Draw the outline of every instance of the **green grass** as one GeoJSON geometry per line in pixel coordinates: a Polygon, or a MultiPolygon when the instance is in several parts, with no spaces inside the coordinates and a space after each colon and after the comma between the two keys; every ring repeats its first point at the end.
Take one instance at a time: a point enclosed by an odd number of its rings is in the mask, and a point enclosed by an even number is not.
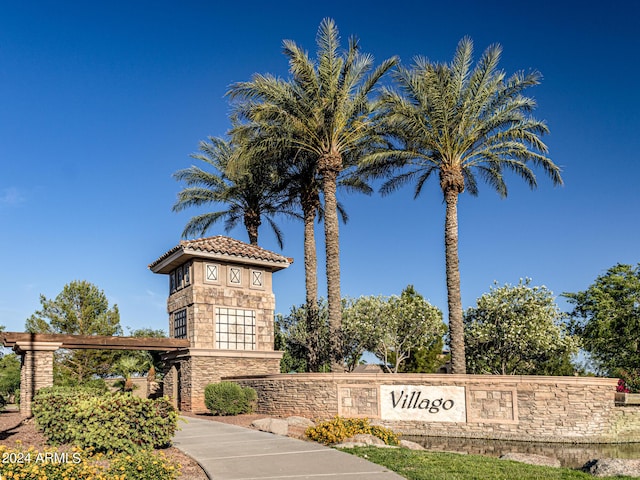
{"type": "MultiPolygon", "coordinates": [[[[484,456],[420,451],[413,451],[405,448],[397,449],[387,449],[372,447],[358,447],[343,450],[384,466],[410,480],[566,480],[592,480],[596,477],[586,473],[566,468],[560,468],[536,466],[484,456]]],[[[611,479],[640,480],[638,477],[607,477],[611,479]]]]}

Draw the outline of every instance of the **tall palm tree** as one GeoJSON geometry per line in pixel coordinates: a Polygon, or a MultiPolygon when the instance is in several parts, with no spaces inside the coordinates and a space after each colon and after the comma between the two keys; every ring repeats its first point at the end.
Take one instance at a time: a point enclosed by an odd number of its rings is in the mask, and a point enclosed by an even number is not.
{"type": "Polygon", "coordinates": [[[536,105],[534,100],[523,95],[524,90],[539,83],[542,77],[538,72],[516,73],[508,78],[498,67],[501,50],[499,45],[489,46],[473,69],[473,43],[468,37],[459,42],[453,61],[449,64],[437,64],[418,57],[411,68],[398,68],[394,75],[397,89],[385,88],[380,99],[382,106],[378,122],[402,146],[396,150],[378,152],[365,159],[362,167],[365,172],[391,176],[382,186],[381,193],[386,194],[409,182],[415,181],[415,197],[419,195],[426,181],[437,173],[446,206],[445,231],[445,248],[450,340],[453,373],[466,373],[458,250],[457,202],[459,195],[465,191],[476,197],[478,191],[478,179],[483,180],[503,197],[508,196],[503,171],[510,171],[521,177],[533,190],[538,184],[529,164],[541,167],[555,185],[562,185],[560,170],[547,156],[547,147],[539,138],[548,131],[546,124],[533,118],[530,114],[536,105]]]}
{"type": "MultiPolygon", "coordinates": [[[[322,183],[317,171],[317,160],[310,155],[302,152],[296,160],[284,163],[278,176],[288,199],[287,205],[294,209],[301,208],[304,225],[304,243],[306,302],[306,322],[308,338],[308,371],[317,372],[323,367],[321,353],[325,349],[321,343],[318,304],[317,263],[315,231],[315,220],[322,221],[324,213],[321,202],[322,183]]],[[[369,185],[360,177],[355,176],[351,173],[340,177],[337,186],[343,190],[370,195],[373,191],[369,185]]],[[[343,223],[347,223],[348,216],[342,204],[337,201],[337,208],[343,223]]]]}
{"type": "MultiPolygon", "coordinates": [[[[275,142],[267,142],[264,131],[259,124],[251,123],[240,125],[236,124],[232,131],[233,135],[252,139],[243,146],[253,151],[253,155],[237,155],[227,168],[234,174],[241,174],[255,168],[248,162],[257,161],[268,161],[275,169],[273,190],[283,194],[284,200],[281,207],[293,212],[301,211],[304,228],[304,251],[306,322],[307,333],[309,338],[307,353],[307,364],[309,371],[317,372],[324,366],[322,352],[326,349],[321,343],[319,322],[318,301],[317,260],[315,233],[315,220],[319,222],[325,217],[321,201],[322,182],[318,172],[317,156],[301,150],[283,137],[275,142]]],[[[373,191],[364,179],[345,171],[338,181],[338,187],[346,191],[370,195],[373,191]]],[[[347,223],[348,216],[342,204],[337,201],[337,208],[343,223],[347,223]]],[[[346,162],[350,167],[356,165],[352,158],[346,157],[346,162]]]]}
{"type": "Polygon", "coordinates": [[[184,238],[194,235],[202,235],[215,223],[224,220],[225,231],[230,231],[242,221],[246,230],[251,244],[258,245],[258,230],[264,217],[273,230],[280,248],[284,247],[282,233],[273,217],[279,213],[295,215],[283,204],[284,196],[274,187],[273,176],[274,171],[268,162],[249,162],[250,170],[241,174],[229,174],[228,169],[229,164],[237,155],[248,154],[241,144],[219,138],[209,137],[209,141],[200,142],[200,153],[191,155],[194,158],[206,162],[213,170],[208,171],[196,166],[177,171],[174,175],[175,180],[186,182],[187,186],[179,192],[177,200],[173,207],[173,211],[178,212],[190,207],[217,204],[227,205],[227,209],[214,212],[209,212],[194,216],[188,222],[182,234],[184,238]]]}
{"type": "Polygon", "coordinates": [[[320,25],[317,36],[317,58],[314,62],[295,42],[288,40],[283,41],[284,53],[289,61],[291,80],[287,81],[268,75],[255,75],[251,81],[233,85],[229,93],[232,99],[237,98],[244,100],[239,107],[239,115],[257,122],[265,127],[271,138],[280,138],[284,135],[301,150],[317,158],[324,199],[324,222],[329,314],[335,357],[332,367],[335,372],[343,369],[338,359],[340,350],[341,308],[338,218],[336,192],[338,177],[344,168],[344,156],[356,156],[368,149],[379,140],[374,131],[371,116],[373,109],[369,98],[379,79],[396,63],[395,59],[387,60],[375,69],[370,55],[360,53],[358,41],[350,39],[347,52],[341,53],[337,27],[332,19],[324,19],[320,25]]]}

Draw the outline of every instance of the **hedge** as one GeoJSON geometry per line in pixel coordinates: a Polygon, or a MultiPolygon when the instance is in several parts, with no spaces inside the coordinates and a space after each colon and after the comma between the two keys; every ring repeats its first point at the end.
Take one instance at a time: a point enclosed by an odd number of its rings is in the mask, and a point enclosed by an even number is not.
{"type": "Polygon", "coordinates": [[[68,443],[83,448],[91,447],[97,452],[105,452],[109,451],[131,453],[144,449],[160,448],[169,445],[177,426],[177,412],[166,397],[152,400],[133,396],[129,393],[100,393],[94,390],[63,387],[49,387],[38,391],[32,405],[32,410],[37,425],[52,444],[68,443]]]}

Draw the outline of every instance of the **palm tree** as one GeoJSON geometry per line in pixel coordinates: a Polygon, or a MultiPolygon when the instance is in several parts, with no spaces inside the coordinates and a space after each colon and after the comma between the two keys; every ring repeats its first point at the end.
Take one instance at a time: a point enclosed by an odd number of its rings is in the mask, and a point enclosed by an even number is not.
{"type": "Polygon", "coordinates": [[[176,180],[186,182],[187,187],[180,191],[172,211],[179,212],[189,207],[220,203],[229,207],[225,210],[205,213],[192,217],[185,227],[182,236],[186,238],[192,235],[202,235],[215,223],[224,220],[225,231],[230,232],[241,220],[245,227],[251,244],[258,245],[258,230],[264,217],[268,222],[275,234],[279,247],[283,247],[282,233],[273,217],[278,213],[293,214],[283,204],[284,196],[274,188],[273,175],[274,171],[268,162],[249,162],[250,170],[241,174],[230,174],[227,168],[236,155],[250,155],[249,150],[243,148],[241,143],[226,140],[219,138],[209,137],[209,142],[200,141],[200,153],[191,155],[195,159],[202,160],[212,167],[213,171],[207,171],[195,166],[180,170],[173,175],[176,180]]]}
{"type": "Polygon", "coordinates": [[[457,206],[458,196],[465,190],[475,197],[478,192],[478,179],[483,180],[503,197],[508,196],[503,171],[510,171],[521,177],[532,189],[537,186],[536,177],[529,167],[530,163],[543,169],[555,185],[562,185],[560,170],[547,156],[547,147],[539,138],[548,131],[546,124],[533,118],[530,114],[536,105],[534,100],[523,95],[524,90],[539,83],[542,77],[538,72],[516,73],[508,78],[497,68],[501,52],[500,45],[490,46],[472,70],[473,43],[468,37],[460,40],[452,64],[437,64],[418,57],[411,68],[398,68],[394,75],[397,89],[385,88],[381,96],[381,114],[377,117],[380,124],[401,146],[396,150],[380,151],[365,159],[362,168],[365,173],[391,176],[382,186],[381,193],[386,194],[409,182],[415,181],[415,198],[419,195],[426,181],[437,173],[446,206],[445,233],[446,278],[448,295],[449,329],[453,373],[466,373],[458,251],[458,233],[457,206]]]}
{"type": "MultiPolygon", "coordinates": [[[[302,152],[298,159],[283,164],[278,176],[288,199],[287,205],[294,209],[298,208],[302,210],[302,217],[304,224],[304,254],[306,298],[306,324],[309,341],[307,351],[308,355],[307,359],[309,371],[318,372],[322,366],[321,352],[323,348],[320,336],[318,301],[317,262],[315,231],[315,220],[322,221],[324,213],[320,199],[322,188],[322,183],[317,172],[317,160],[309,155],[302,152]]],[[[369,185],[361,178],[352,174],[342,176],[338,181],[338,187],[348,191],[370,195],[373,191],[369,185]]],[[[348,220],[348,216],[342,204],[337,201],[337,208],[342,222],[346,224],[348,220]]]]}
{"type": "MultiPolygon", "coordinates": [[[[268,161],[275,169],[273,190],[282,193],[285,198],[281,206],[293,212],[301,210],[304,227],[304,249],[306,324],[309,340],[307,352],[307,364],[309,371],[316,372],[321,370],[323,357],[320,352],[324,350],[319,333],[317,266],[317,259],[315,233],[315,221],[321,222],[325,214],[321,202],[322,183],[318,171],[317,157],[299,149],[287,141],[267,142],[264,130],[256,122],[242,125],[236,125],[232,131],[232,135],[253,139],[244,144],[244,148],[252,150],[255,154],[238,156],[228,165],[228,169],[235,174],[241,174],[252,170],[251,161],[268,161]]],[[[363,179],[351,172],[347,175],[342,175],[337,185],[346,191],[370,195],[374,191],[363,179]]],[[[343,223],[347,223],[348,216],[342,204],[337,201],[337,208],[343,223]]],[[[355,165],[354,160],[347,156],[346,161],[350,167],[355,165]]]]}
{"type": "Polygon", "coordinates": [[[341,309],[338,218],[336,192],[338,177],[343,170],[345,156],[358,156],[380,140],[374,133],[371,115],[373,111],[369,97],[381,76],[395,64],[395,59],[387,60],[374,70],[372,56],[359,53],[358,41],[351,39],[346,53],[341,54],[337,27],[332,19],[324,19],[320,25],[317,37],[317,60],[313,61],[295,42],[288,40],[283,41],[284,52],[288,59],[292,77],[289,82],[269,75],[255,75],[251,81],[233,85],[229,93],[232,98],[244,99],[238,108],[238,115],[261,124],[270,138],[279,139],[285,136],[299,149],[318,159],[317,171],[321,178],[324,201],[324,224],[329,313],[335,356],[332,366],[333,371],[343,370],[338,358],[340,349],[341,309]]]}

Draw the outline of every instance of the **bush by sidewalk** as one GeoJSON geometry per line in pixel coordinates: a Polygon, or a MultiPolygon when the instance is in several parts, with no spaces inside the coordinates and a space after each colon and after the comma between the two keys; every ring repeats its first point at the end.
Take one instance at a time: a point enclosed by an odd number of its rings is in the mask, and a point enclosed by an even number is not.
{"type": "Polygon", "coordinates": [[[169,445],[177,426],[177,412],[166,398],[151,400],[139,398],[126,393],[107,393],[84,389],[60,387],[51,387],[39,390],[31,407],[37,424],[52,444],[68,443],[83,448],[92,448],[97,452],[123,452],[132,454],[141,449],[160,448],[169,445]]]}
{"type": "Polygon", "coordinates": [[[249,387],[242,387],[232,382],[220,382],[209,384],[205,387],[205,406],[210,410],[213,415],[218,415],[222,416],[243,414],[252,412],[254,404],[257,398],[255,390],[249,387]]]}

